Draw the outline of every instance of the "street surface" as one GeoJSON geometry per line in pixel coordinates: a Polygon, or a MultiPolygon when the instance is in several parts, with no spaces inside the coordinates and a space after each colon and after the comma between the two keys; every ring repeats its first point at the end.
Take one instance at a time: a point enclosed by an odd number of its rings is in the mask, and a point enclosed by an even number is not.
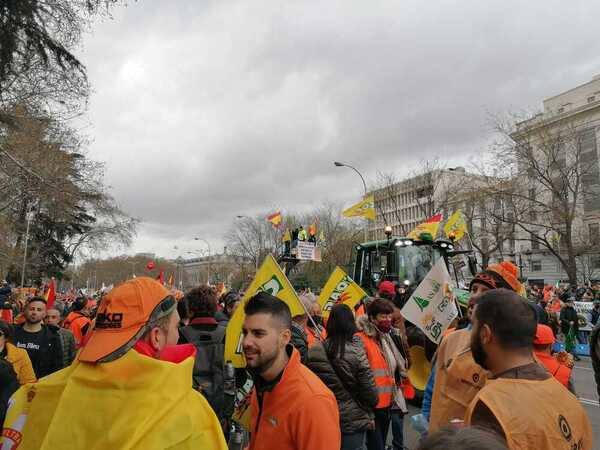
{"type": "MultiPolygon", "coordinates": [[[[581,361],[577,362],[573,371],[573,379],[577,395],[588,414],[589,419],[591,423],[594,435],[594,448],[600,448],[600,407],[598,403],[598,398],[591,361],[590,357],[581,357],[581,361]]],[[[404,435],[406,448],[411,449],[416,448],[418,440],[418,435],[412,428],[410,424],[410,417],[421,412],[416,406],[408,405],[409,412],[404,419],[404,435]]],[[[387,444],[391,446],[391,430],[387,444]]]]}

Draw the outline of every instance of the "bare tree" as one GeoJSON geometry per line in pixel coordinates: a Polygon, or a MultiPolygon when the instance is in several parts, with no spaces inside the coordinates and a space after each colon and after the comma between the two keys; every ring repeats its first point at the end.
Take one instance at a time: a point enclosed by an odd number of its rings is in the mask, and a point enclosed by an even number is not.
{"type": "Polygon", "coordinates": [[[241,257],[240,261],[250,260],[255,267],[258,267],[262,261],[268,254],[273,253],[280,247],[282,231],[274,228],[266,219],[268,213],[263,215],[259,215],[255,217],[241,217],[236,219],[225,235],[225,240],[230,251],[233,255],[241,257]]]}
{"type": "Polygon", "coordinates": [[[416,191],[415,201],[423,216],[428,218],[442,211],[447,202],[447,195],[449,186],[443,186],[444,177],[441,176],[442,171],[446,168],[446,164],[440,160],[437,156],[433,158],[421,160],[418,166],[409,174],[412,181],[411,189],[416,191]]]}
{"type": "Polygon", "coordinates": [[[31,221],[29,254],[32,268],[38,267],[38,275],[48,274],[47,270],[59,271],[74,259],[78,251],[106,248],[108,243],[128,245],[135,232],[137,221],[124,214],[107,191],[103,178],[103,165],[86,157],[84,148],[85,142],[75,131],[39,111],[32,111],[22,105],[10,112],[15,119],[14,125],[0,127],[0,189],[3,195],[0,199],[0,225],[4,230],[3,244],[8,250],[5,262],[8,266],[15,265],[23,250],[27,211],[36,210],[35,219],[31,221]]]}
{"type": "Polygon", "coordinates": [[[491,159],[486,168],[489,175],[486,194],[497,201],[501,207],[488,211],[494,218],[510,226],[520,240],[531,242],[533,248],[539,248],[549,252],[557,258],[572,284],[577,283],[577,246],[586,243],[577,241],[577,230],[585,226],[585,211],[598,206],[598,161],[595,138],[595,128],[587,121],[564,123],[542,115],[523,121],[518,121],[514,116],[508,121],[496,120],[495,127],[501,138],[492,151],[491,159]]]}
{"type": "Polygon", "coordinates": [[[377,176],[378,178],[375,191],[375,206],[379,214],[382,218],[384,222],[384,226],[388,226],[387,215],[388,209],[395,219],[395,224],[398,228],[401,235],[406,235],[409,230],[406,229],[402,216],[402,207],[399,196],[398,187],[401,180],[392,172],[378,172],[377,176]]]}

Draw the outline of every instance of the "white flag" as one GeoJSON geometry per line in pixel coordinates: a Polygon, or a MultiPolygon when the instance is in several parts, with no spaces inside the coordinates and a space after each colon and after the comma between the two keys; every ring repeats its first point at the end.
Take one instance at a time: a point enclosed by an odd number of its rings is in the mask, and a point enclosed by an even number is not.
{"type": "Polygon", "coordinates": [[[421,329],[429,339],[435,343],[439,344],[445,331],[453,320],[457,317],[458,313],[452,290],[450,276],[443,258],[440,258],[417,288],[401,310],[403,317],[410,321],[421,329]]]}

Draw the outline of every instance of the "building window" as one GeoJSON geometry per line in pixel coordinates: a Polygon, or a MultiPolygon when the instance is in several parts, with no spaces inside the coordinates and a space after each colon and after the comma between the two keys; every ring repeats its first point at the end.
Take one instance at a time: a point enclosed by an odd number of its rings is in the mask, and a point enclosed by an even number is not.
{"type": "Polygon", "coordinates": [[[538,272],[542,271],[542,264],[541,260],[531,260],[531,272],[538,272]]]}
{"type": "Polygon", "coordinates": [[[600,257],[598,256],[592,256],[591,259],[591,268],[594,270],[600,269],[600,257]]]}
{"type": "Polygon", "coordinates": [[[596,223],[592,223],[594,224],[588,224],[590,243],[594,245],[599,243],[600,237],[600,224],[596,223]]]}
{"type": "Polygon", "coordinates": [[[593,103],[596,99],[596,97],[594,95],[589,97],[588,96],[587,101],[589,103],[593,103]]]}
{"type": "Polygon", "coordinates": [[[533,250],[539,250],[540,246],[539,241],[536,239],[532,237],[531,248],[533,250]]]}

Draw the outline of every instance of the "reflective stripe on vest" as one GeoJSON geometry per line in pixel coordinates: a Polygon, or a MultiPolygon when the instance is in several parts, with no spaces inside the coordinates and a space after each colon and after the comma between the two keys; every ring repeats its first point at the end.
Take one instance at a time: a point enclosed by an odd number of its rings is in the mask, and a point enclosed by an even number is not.
{"type": "Polygon", "coordinates": [[[393,393],[395,382],[393,376],[390,375],[388,365],[378,344],[374,339],[361,332],[356,333],[362,340],[374,378],[378,396],[378,402],[375,409],[380,409],[389,407],[392,403],[393,393]]]}

